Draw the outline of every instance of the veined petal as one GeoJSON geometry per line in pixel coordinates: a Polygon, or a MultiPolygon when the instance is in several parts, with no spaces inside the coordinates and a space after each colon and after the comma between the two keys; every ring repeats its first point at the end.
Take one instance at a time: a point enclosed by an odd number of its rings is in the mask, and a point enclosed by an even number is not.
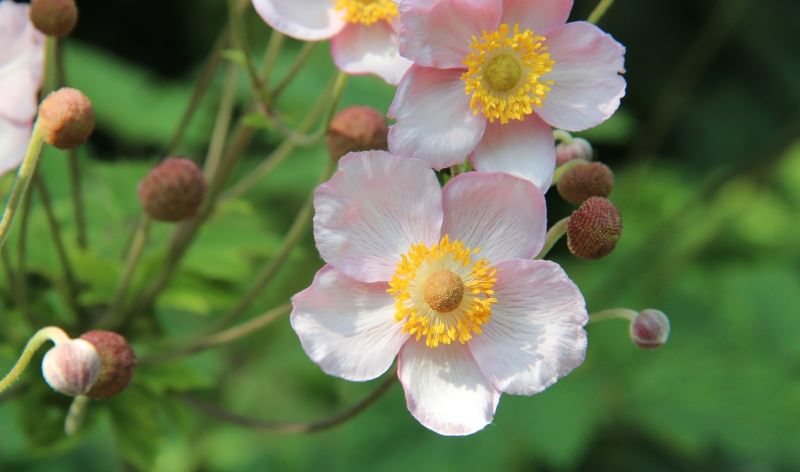
{"type": "Polygon", "coordinates": [[[0,71],[0,118],[5,118],[19,123],[30,122],[36,113],[38,103],[37,94],[43,77],[44,59],[44,35],[33,27],[29,19],[29,5],[6,1],[0,1],[0,71]]]}
{"type": "Polygon", "coordinates": [[[538,0],[534,3],[529,0],[503,0],[503,12],[501,22],[510,25],[519,24],[521,29],[531,29],[537,34],[545,34],[552,29],[564,25],[568,18],[573,5],[573,0],[538,0]]]}
{"type": "Polygon", "coordinates": [[[412,244],[433,244],[439,240],[442,217],[441,191],[435,175],[421,160],[396,157],[382,150],[347,154],[340,160],[339,171],[328,181],[317,188],[314,198],[314,234],[318,249],[323,259],[348,276],[364,282],[377,282],[390,280],[403,253],[407,252],[412,244]]]}
{"type": "Polygon", "coordinates": [[[579,290],[558,265],[549,261],[516,259],[497,263],[497,281],[494,288],[497,301],[492,308],[492,318],[483,328],[483,333],[470,341],[469,347],[482,371],[493,383],[496,388],[504,393],[531,395],[543,390],[573,370],[583,362],[587,344],[586,334],[583,328],[588,319],[584,300],[579,290]]]}
{"type": "Polygon", "coordinates": [[[447,234],[451,239],[462,241],[468,247],[481,249],[479,255],[493,264],[506,259],[517,258],[530,258],[537,254],[543,245],[546,232],[546,212],[544,198],[539,190],[527,181],[504,173],[491,173],[469,172],[458,176],[449,181],[443,190],[444,208],[444,221],[441,234],[447,234]]]}
{"type": "Polygon", "coordinates": [[[313,41],[329,39],[342,30],[345,24],[341,14],[335,10],[333,0],[252,0],[253,6],[262,19],[274,29],[291,37],[302,40],[313,41]]]}
{"type": "Polygon", "coordinates": [[[413,65],[401,81],[389,110],[389,116],[396,119],[396,123],[390,127],[388,139],[390,151],[398,155],[413,157],[424,160],[435,169],[440,169],[461,163],[474,149],[483,135],[486,124],[486,117],[473,115],[469,105],[469,98],[465,92],[460,70],[441,70],[421,67],[413,65]]]}
{"type": "Polygon", "coordinates": [[[486,172],[506,172],[530,181],[545,194],[551,183],[555,168],[556,156],[552,128],[535,115],[528,115],[524,121],[512,120],[505,124],[498,122],[488,123],[483,138],[471,156],[471,160],[476,170],[486,172]]]}
{"type": "Polygon", "coordinates": [[[340,69],[350,74],[375,74],[391,85],[396,85],[411,65],[411,61],[399,55],[397,34],[390,24],[384,20],[368,26],[361,24],[349,24],[340,33],[333,37],[331,44],[331,49],[334,61],[340,69]]]}
{"type": "Polygon", "coordinates": [[[388,285],[384,283],[368,284],[354,280],[335,270],[332,266],[326,265],[317,273],[311,286],[293,297],[293,311],[290,318],[292,326],[297,334],[306,353],[315,362],[328,374],[354,381],[362,381],[376,378],[388,369],[409,335],[402,332],[402,325],[394,320],[394,300],[387,292],[388,285]]]}
{"type": "Polygon", "coordinates": [[[32,131],[32,124],[18,124],[0,117],[0,175],[2,175],[18,166],[21,162],[25,154],[32,131]]]}
{"type": "Polygon", "coordinates": [[[408,408],[414,417],[424,426],[440,434],[447,435],[466,435],[478,431],[491,422],[498,404],[500,394],[491,384],[481,372],[466,346],[456,343],[440,346],[434,349],[428,348],[423,341],[409,340],[400,352],[399,358],[398,375],[404,389],[408,408]]]}
{"type": "Polygon", "coordinates": [[[573,22],[549,32],[547,36],[547,45],[552,58],[555,62],[552,72],[542,77],[554,82],[541,107],[535,110],[551,126],[571,131],[578,131],[595,126],[606,120],[616,111],[625,92],[626,82],[619,74],[624,73],[624,47],[607,34],[595,26],[586,22],[573,22]]]}

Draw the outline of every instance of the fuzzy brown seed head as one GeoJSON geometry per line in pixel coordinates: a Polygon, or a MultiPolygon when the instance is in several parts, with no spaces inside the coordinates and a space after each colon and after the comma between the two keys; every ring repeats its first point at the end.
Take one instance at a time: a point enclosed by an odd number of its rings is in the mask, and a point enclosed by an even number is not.
{"type": "Polygon", "coordinates": [[[592,159],[594,152],[590,142],[582,138],[573,138],[570,142],[560,142],[556,147],[556,165],[560,166],[572,160],[580,159],[588,161],[592,159]]]}
{"type": "Polygon", "coordinates": [[[140,201],[146,213],[152,218],[160,221],[175,222],[193,216],[201,204],[205,195],[206,183],[202,172],[192,160],[184,158],[170,157],[151,170],[139,186],[138,192],[140,201]]]}
{"type": "Polygon", "coordinates": [[[30,5],[29,16],[31,21],[38,30],[49,36],[62,37],[69,35],[76,26],[78,18],[78,10],[74,0],[32,0],[30,5]]]}
{"type": "Polygon", "coordinates": [[[423,296],[426,303],[434,310],[440,313],[447,313],[457,309],[463,299],[465,288],[463,281],[456,273],[446,269],[432,273],[425,281],[423,289],[423,296]]]}
{"type": "Polygon", "coordinates": [[[655,349],[660,347],[665,344],[669,336],[670,328],[670,323],[668,318],[663,312],[653,309],[645,309],[640,312],[630,324],[629,329],[631,340],[639,347],[645,349],[655,349]]]}
{"type": "Polygon", "coordinates": [[[42,360],[42,374],[47,384],[55,390],[66,395],[73,396],[87,394],[97,382],[101,373],[101,359],[97,350],[91,343],[80,339],[70,339],[58,343],[47,352],[42,360]]]}
{"type": "Polygon", "coordinates": [[[570,216],[567,226],[567,242],[569,250],[578,257],[585,259],[599,259],[611,253],[615,247],[621,235],[622,227],[622,221],[618,210],[609,200],[599,197],[590,197],[570,216]]]}
{"type": "Polygon", "coordinates": [[[388,127],[385,117],[377,111],[369,107],[363,106],[353,106],[343,110],[336,115],[331,122],[326,138],[326,142],[331,158],[335,160],[350,152],[373,150],[385,150],[388,146],[388,127]]]}
{"type": "Polygon", "coordinates": [[[94,111],[90,101],[81,91],[71,88],[65,87],[51,93],[43,100],[39,108],[38,125],[42,131],[44,141],[51,145],[60,149],[73,149],[86,142],[94,129],[95,123],[94,111]]]}
{"type": "Polygon", "coordinates": [[[591,163],[581,163],[574,166],[567,170],[559,179],[557,185],[557,189],[560,195],[567,201],[574,204],[580,204],[589,198],[594,196],[607,198],[614,186],[614,177],[613,173],[608,166],[599,162],[593,162],[591,163]]]}
{"type": "Polygon", "coordinates": [[[132,378],[136,362],[134,353],[123,336],[110,331],[95,330],[82,334],[80,338],[92,344],[100,356],[101,364],[100,373],[96,382],[87,395],[95,399],[103,399],[116,395],[125,389],[132,378]]]}

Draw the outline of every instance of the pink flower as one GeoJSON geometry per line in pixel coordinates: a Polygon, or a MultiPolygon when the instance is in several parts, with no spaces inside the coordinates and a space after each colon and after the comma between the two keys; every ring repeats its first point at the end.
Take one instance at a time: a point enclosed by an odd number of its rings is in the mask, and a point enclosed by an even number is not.
{"type": "Polygon", "coordinates": [[[427,428],[445,435],[464,435],[478,431],[491,422],[501,393],[531,395],[541,391],[582,363],[586,347],[585,324],[588,318],[581,293],[556,263],[531,259],[542,247],[545,235],[545,204],[542,194],[529,182],[507,174],[470,172],[451,179],[442,190],[430,166],[417,159],[396,157],[381,150],[348,154],[340,160],[338,172],[315,192],[314,236],[326,265],[317,273],[310,287],[293,297],[291,322],[308,356],[329,374],[355,381],[374,379],[384,373],[398,356],[398,373],[411,414],[427,428]]]}
{"type": "Polygon", "coordinates": [[[625,80],[618,74],[623,71],[624,47],[593,25],[585,22],[565,23],[572,6],[572,0],[402,0],[400,19],[400,53],[415,63],[401,81],[388,114],[397,122],[390,130],[389,147],[393,153],[424,159],[436,170],[459,163],[469,154],[476,170],[509,172],[529,180],[545,191],[551,182],[555,164],[555,152],[551,126],[576,131],[595,126],[612,115],[625,92],[625,80]]]}
{"type": "Polygon", "coordinates": [[[294,38],[309,41],[332,39],[331,50],[335,64],[343,71],[352,74],[375,74],[390,84],[396,85],[412,62],[399,55],[397,34],[395,25],[398,14],[398,0],[251,0],[260,17],[274,29],[294,38]]]}
{"type": "Polygon", "coordinates": [[[18,166],[24,156],[31,133],[38,102],[37,95],[43,75],[44,43],[44,36],[30,24],[28,15],[29,5],[0,0],[0,58],[0,175],[18,166]]]}

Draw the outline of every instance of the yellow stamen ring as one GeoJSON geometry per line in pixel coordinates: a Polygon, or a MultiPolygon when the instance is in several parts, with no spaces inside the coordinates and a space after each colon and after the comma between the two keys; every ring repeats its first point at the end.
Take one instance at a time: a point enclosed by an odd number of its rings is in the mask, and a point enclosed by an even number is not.
{"type": "Polygon", "coordinates": [[[474,36],[471,46],[472,52],[463,60],[468,69],[461,77],[465,82],[466,95],[471,95],[470,106],[476,116],[481,111],[490,122],[497,120],[504,124],[512,119],[521,120],[533,112],[533,106],[541,107],[553,84],[553,80],[543,80],[541,77],[552,71],[555,61],[552,60],[545,44],[546,37],[536,35],[529,28],[521,32],[519,25],[514,25],[513,30],[508,24],[501,24],[498,30],[491,33],[484,31],[480,38],[474,36]]]}
{"type": "Polygon", "coordinates": [[[349,23],[358,23],[366,25],[370,25],[376,22],[384,20],[391,20],[399,15],[397,3],[392,0],[337,0],[334,6],[335,10],[343,12],[345,21],[349,23]]]}

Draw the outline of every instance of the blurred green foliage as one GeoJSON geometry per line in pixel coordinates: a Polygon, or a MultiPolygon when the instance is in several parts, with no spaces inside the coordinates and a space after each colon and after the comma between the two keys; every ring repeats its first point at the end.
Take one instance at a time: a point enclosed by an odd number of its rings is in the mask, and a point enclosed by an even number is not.
{"type": "MultiPolygon", "coordinates": [[[[584,366],[543,393],[531,398],[504,396],[493,425],[468,438],[444,438],[427,431],[407,413],[399,386],[361,416],[338,428],[306,437],[244,430],[205,416],[180,400],[185,392],[197,393],[242,414],[277,420],[312,420],[347,408],[374,387],[327,377],[306,358],[286,319],[237,343],[181,360],[140,366],[130,389],[117,398],[93,404],[85,427],[78,437],[65,439],[60,431],[68,400],[48,390],[32,368],[12,398],[0,398],[0,470],[123,470],[125,463],[139,469],[175,472],[197,470],[485,470],[793,470],[800,467],[797,420],[800,414],[800,233],[795,229],[800,207],[800,88],[796,80],[800,67],[792,20],[800,17],[796,2],[766,8],[745,2],[617,2],[602,24],[628,47],[629,95],[617,116],[585,134],[616,172],[617,185],[611,198],[622,211],[626,227],[617,250],[606,259],[590,263],[574,260],[562,247],[553,254],[584,291],[590,311],[616,306],[660,308],[671,317],[671,341],[659,351],[640,351],[629,341],[624,321],[589,325],[590,347],[584,366]]],[[[179,42],[158,50],[152,33],[137,50],[136,40],[109,36],[111,18],[98,19],[108,6],[81,1],[84,22],[64,50],[69,82],[93,99],[98,119],[98,133],[80,152],[89,226],[90,251],[77,248],[65,156],[49,148],[41,169],[54,197],[63,236],[82,287],[81,303],[90,307],[110,298],[122,269],[122,258],[140,214],[135,187],[168,142],[185,107],[203,55],[225,18],[217,1],[174,2],[155,28],[186,33],[179,42]],[[192,52],[175,60],[193,64],[191,70],[176,71],[168,56],[175,49],[192,52]]],[[[260,267],[274,254],[297,210],[317,181],[327,157],[322,145],[298,150],[253,191],[218,208],[190,250],[178,274],[154,309],[161,336],[184,338],[202,331],[245,292],[260,267]]],[[[63,279],[42,208],[34,201],[28,236],[29,299],[37,322],[56,324],[71,321],[57,294],[63,279]]],[[[299,120],[334,72],[326,45],[317,45],[313,57],[281,98],[278,111],[291,123],[299,120]]],[[[276,279],[246,314],[252,317],[306,286],[320,263],[309,234],[276,279]]],[[[31,330],[13,306],[14,290],[4,277],[0,290],[4,330],[0,334],[0,372],[10,366],[31,330]]],[[[202,160],[219,98],[219,78],[197,112],[178,153],[202,160]]],[[[373,77],[350,78],[341,106],[364,103],[385,111],[394,91],[373,77]]],[[[171,227],[157,223],[134,287],[141,287],[157,272],[171,227]]],[[[248,174],[281,140],[276,132],[260,129],[235,177],[248,174]]],[[[133,343],[141,356],[159,349],[153,331],[134,325],[133,343]]],[[[247,23],[256,57],[263,50],[268,30],[251,11],[247,23]]],[[[301,45],[288,40],[274,76],[281,77],[301,45]]],[[[552,220],[572,210],[549,194],[552,220]]],[[[573,17],[584,18],[594,3],[579,0],[573,17]]],[[[238,94],[242,105],[250,92],[243,73],[238,94]]],[[[8,247],[18,247],[15,233],[8,247]]]]}

